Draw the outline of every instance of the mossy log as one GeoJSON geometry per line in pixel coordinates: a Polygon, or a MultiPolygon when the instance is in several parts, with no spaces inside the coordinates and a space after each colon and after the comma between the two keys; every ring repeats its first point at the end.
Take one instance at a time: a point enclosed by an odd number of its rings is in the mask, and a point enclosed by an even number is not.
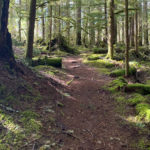
{"type": "Polygon", "coordinates": [[[105,48],[94,48],[93,51],[94,54],[105,54],[109,51],[105,48]]]}
{"type": "Polygon", "coordinates": [[[145,95],[150,94],[150,85],[148,85],[136,83],[137,84],[128,84],[125,88],[125,92],[134,92],[139,93],[145,95]]]}
{"type": "MultiPolygon", "coordinates": [[[[112,71],[110,74],[111,77],[115,77],[124,76],[125,74],[125,69],[119,69],[112,71]]],[[[136,72],[137,72],[136,68],[132,67],[129,69],[129,75],[132,76],[136,76],[136,72]]]]}
{"type": "Polygon", "coordinates": [[[62,58],[40,58],[38,59],[33,59],[32,62],[32,66],[44,65],[57,67],[60,68],[62,67],[62,58]]]}

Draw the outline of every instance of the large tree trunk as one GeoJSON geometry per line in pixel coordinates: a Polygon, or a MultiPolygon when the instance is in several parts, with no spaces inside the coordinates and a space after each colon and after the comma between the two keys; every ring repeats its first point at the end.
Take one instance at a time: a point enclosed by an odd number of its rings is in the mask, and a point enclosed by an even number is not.
{"type": "Polygon", "coordinates": [[[10,61],[13,62],[15,61],[12,48],[12,44],[11,35],[8,31],[7,24],[8,26],[8,14],[9,4],[9,0],[0,0],[0,59],[2,60],[6,60],[10,62],[10,61]]]}
{"type": "Polygon", "coordinates": [[[30,8],[29,21],[28,35],[27,42],[27,49],[26,58],[30,60],[32,59],[33,53],[33,49],[34,35],[35,22],[36,10],[36,0],[31,0],[30,4],[30,8]]]}

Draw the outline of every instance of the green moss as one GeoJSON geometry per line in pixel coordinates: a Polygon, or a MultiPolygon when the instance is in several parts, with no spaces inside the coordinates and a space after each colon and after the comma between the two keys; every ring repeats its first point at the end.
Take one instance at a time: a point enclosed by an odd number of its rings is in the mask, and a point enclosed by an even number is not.
{"type": "Polygon", "coordinates": [[[12,101],[16,100],[14,99],[16,98],[12,95],[9,95],[8,98],[7,96],[5,100],[9,102],[12,101]]]}
{"type": "Polygon", "coordinates": [[[41,125],[40,121],[37,120],[38,116],[38,114],[36,114],[36,113],[29,110],[28,110],[26,111],[25,111],[22,113],[20,121],[22,122],[27,131],[31,132],[35,132],[38,133],[39,132],[42,125],[41,125]]]}
{"type": "Polygon", "coordinates": [[[11,148],[13,145],[13,148],[17,150],[19,149],[18,147],[23,144],[25,138],[25,134],[23,128],[22,128],[17,124],[15,123],[15,119],[11,116],[7,114],[5,114],[1,109],[0,112],[0,121],[2,124],[2,125],[5,129],[3,130],[2,131],[0,135],[0,150],[4,148],[7,150],[12,149],[8,147],[11,145],[11,148]],[[5,130],[6,128],[8,130],[5,130]],[[5,147],[4,145],[5,143],[5,147]]]}
{"type": "Polygon", "coordinates": [[[126,100],[124,96],[120,96],[115,98],[117,102],[125,102],[126,100]]]}
{"type": "MultiPolygon", "coordinates": [[[[124,76],[125,74],[125,69],[116,69],[118,70],[114,70],[114,71],[110,73],[110,76],[115,77],[124,76]]],[[[135,76],[136,74],[136,68],[132,67],[129,69],[129,75],[131,76],[135,76]]]]}
{"type": "Polygon", "coordinates": [[[139,103],[141,104],[137,104],[136,109],[138,116],[137,116],[139,120],[141,120],[145,122],[150,122],[150,104],[144,103],[139,103]]]}
{"type": "Polygon", "coordinates": [[[120,78],[114,80],[110,83],[109,88],[108,86],[109,91],[114,92],[118,90],[120,90],[124,88],[127,84],[126,80],[122,77],[118,77],[120,78]]]}
{"type": "Polygon", "coordinates": [[[149,85],[150,85],[150,80],[146,80],[146,84],[149,85]]]}
{"type": "Polygon", "coordinates": [[[150,85],[148,85],[136,83],[137,84],[129,84],[125,87],[125,91],[128,92],[134,92],[139,93],[145,95],[150,94],[150,85]]]}
{"type": "Polygon", "coordinates": [[[138,149],[145,150],[150,150],[150,142],[145,138],[143,138],[139,140],[137,146],[138,149]]]}
{"type": "Polygon", "coordinates": [[[115,65],[107,60],[106,60],[98,59],[100,60],[87,61],[89,60],[84,61],[85,63],[90,64],[90,65],[98,68],[102,68],[106,67],[107,68],[111,68],[115,66],[115,65]]]}
{"type": "Polygon", "coordinates": [[[147,99],[143,96],[140,94],[137,93],[133,94],[131,98],[128,99],[128,103],[131,105],[136,105],[142,102],[145,102],[147,99]]]}
{"type": "Polygon", "coordinates": [[[92,56],[88,56],[88,60],[96,60],[100,59],[100,56],[96,55],[90,55],[92,56]]]}
{"type": "Polygon", "coordinates": [[[7,146],[5,145],[7,144],[0,144],[0,150],[12,150],[7,146]]]}
{"type": "Polygon", "coordinates": [[[0,84],[0,96],[2,96],[6,94],[6,86],[0,84]]]}
{"type": "Polygon", "coordinates": [[[60,67],[61,69],[62,65],[62,58],[50,58],[44,57],[46,58],[33,58],[32,65],[32,66],[45,65],[49,66],[60,67]]]}
{"type": "Polygon", "coordinates": [[[98,54],[106,54],[108,52],[107,48],[93,48],[93,53],[98,54]]]}
{"type": "Polygon", "coordinates": [[[103,54],[92,54],[88,56],[87,59],[90,60],[97,60],[101,58],[101,57],[105,57],[107,55],[103,54]]]}

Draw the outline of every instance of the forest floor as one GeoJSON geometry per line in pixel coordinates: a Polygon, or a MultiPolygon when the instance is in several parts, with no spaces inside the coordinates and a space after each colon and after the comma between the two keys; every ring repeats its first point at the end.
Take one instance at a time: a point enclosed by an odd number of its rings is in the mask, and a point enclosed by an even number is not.
{"type": "Polygon", "coordinates": [[[11,71],[9,76],[6,70],[2,68],[1,69],[3,73],[0,77],[0,92],[4,95],[5,88],[2,84],[7,86],[8,92],[5,92],[10,103],[6,106],[5,102],[0,105],[0,131],[1,135],[0,144],[0,150],[37,150],[94,150],[137,150],[139,149],[134,147],[138,140],[138,131],[117,112],[117,104],[110,92],[103,87],[107,86],[113,79],[107,75],[105,75],[95,68],[83,63],[81,56],[67,56],[63,58],[63,68],[55,70],[54,68],[48,67],[36,67],[32,70],[20,64],[19,63],[20,68],[24,71],[24,75],[15,75],[11,71]],[[8,79],[6,82],[6,76],[8,79]]]}
{"type": "Polygon", "coordinates": [[[62,109],[64,115],[59,117],[60,125],[62,125],[62,130],[67,130],[72,132],[71,136],[63,135],[63,134],[58,137],[62,139],[64,142],[63,150],[67,150],[117,150],[130,149],[131,140],[136,137],[135,131],[123,120],[119,116],[116,112],[116,106],[111,94],[108,91],[104,90],[104,85],[107,85],[111,80],[111,78],[105,75],[98,73],[95,68],[90,67],[82,63],[82,59],[79,57],[68,57],[63,60],[63,65],[67,74],[73,76],[74,80],[70,84],[66,92],[70,94],[72,98],[69,100],[61,100],[64,105],[62,109]]]}

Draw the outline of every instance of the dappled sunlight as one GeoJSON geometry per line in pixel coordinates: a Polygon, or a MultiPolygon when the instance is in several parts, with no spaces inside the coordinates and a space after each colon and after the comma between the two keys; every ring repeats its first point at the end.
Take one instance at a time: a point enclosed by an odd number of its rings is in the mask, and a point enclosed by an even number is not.
{"type": "Polygon", "coordinates": [[[124,120],[128,121],[126,122],[135,123],[136,125],[140,124],[143,124],[144,127],[144,122],[139,120],[138,117],[139,116],[133,116],[129,115],[131,116],[124,117],[124,120]]]}
{"type": "Polygon", "coordinates": [[[19,127],[21,126],[13,122],[13,118],[9,115],[6,114],[2,112],[2,110],[0,110],[1,112],[0,113],[0,122],[3,126],[4,127],[9,131],[10,131],[16,134],[23,132],[23,128],[19,127]]]}

